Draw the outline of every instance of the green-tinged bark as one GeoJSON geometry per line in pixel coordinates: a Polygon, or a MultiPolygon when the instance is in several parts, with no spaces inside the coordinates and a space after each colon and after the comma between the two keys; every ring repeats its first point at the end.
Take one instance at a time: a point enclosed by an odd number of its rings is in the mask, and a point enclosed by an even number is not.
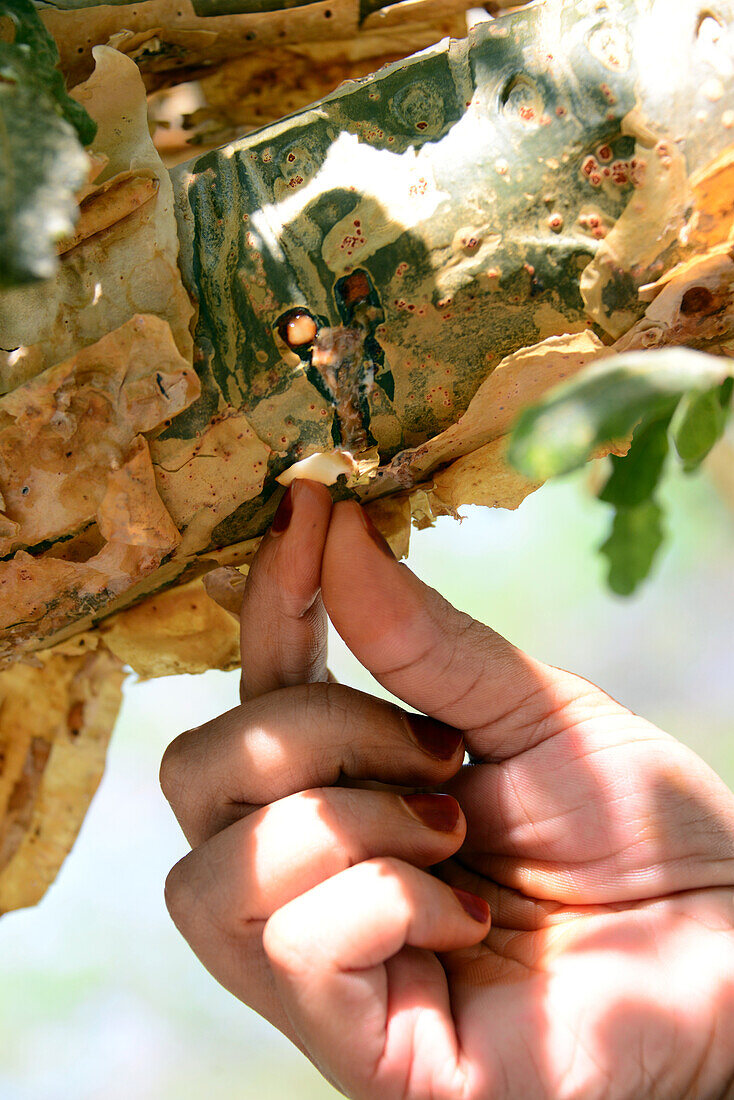
{"type": "MultiPolygon", "coordinates": [[[[730,85],[713,104],[709,97],[710,59],[696,54],[699,9],[695,4],[644,6],[621,0],[600,16],[595,3],[549,3],[477,29],[468,42],[441,46],[326,98],[318,107],[175,170],[184,278],[200,308],[196,334],[204,398],[174,422],[170,437],[202,430],[213,410],[228,402],[245,408],[259,435],[273,448],[272,471],[277,472],[310,446],[329,447],[341,437],[333,416],[313,418],[302,407],[284,422],[272,416],[272,396],[289,388],[279,318],[299,306],[327,326],[350,325],[342,284],[357,269],[368,279],[369,344],[363,350],[364,426],[386,460],[454,423],[483,379],[504,356],[548,337],[594,325],[612,336],[631,327],[645,312],[637,291],[700,247],[682,243],[680,232],[691,212],[690,177],[731,144],[731,132],[722,121],[734,100],[730,85]],[[428,364],[446,364],[445,389],[437,389],[438,371],[428,364]]],[[[239,539],[253,533],[248,509],[226,521],[226,538],[239,539]]],[[[323,390],[306,353],[301,359],[316,389],[323,390]]]]}
{"type": "MultiPolygon", "coordinates": [[[[678,343],[715,351],[731,340],[730,184],[734,89],[725,75],[732,63],[732,2],[702,18],[697,4],[611,0],[601,12],[595,0],[548,0],[478,27],[467,41],[443,43],[335,92],[311,108],[173,171],[183,281],[197,307],[193,359],[199,394],[177,356],[189,354],[180,323],[172,346],[151,320],[128,320],[135,311],[172,323],[169,295],[159,304],[148,265],[136,264],[134,294],[125,299],[130,260],[115,268],[115,250],[144,230],[154,251],[158,228],[135,215],[73,251],[62,273],[75,279],[53,290],[59,307],[24,359],[28,389],[2,398],[10,417],[80,374],[79,357],[99,335],[107,295],[114,295],[114,324],[148,364],[152,347],[165,347],[166,379],[153,416],[150,396],[129,398],[114,468],[95,450],[97,496],[66,511],[34,509],[19,482],[9,498],[4,530],[6,591],[36,593],[35,601],[9,600],[3,640],[7,656],[67,637],[161,588],[226,562],[244,561],[272,516],[282,491],[274,479],[303,458],[340,447],[356,457],[352,478],[334,490],[370,500],[412,491],[415,519],[427,523],[432,507],[452,511],[464,500],[515,505],[536,482],[511,477],[502,461],[503,445],[516,411],[561,379],[613,351],[678,343]],[[90,299],[68,304],[81,280],[90,299]],[[61,342],[71,360],[54,375],[61,342]],[[19,569],[31,580],[18,590],[19,569]]],[[[34,313],[17,302],[5,322],[29,343],[34,313]]],[[[97,400],[84,371],[86,410],[97,400]]]]}

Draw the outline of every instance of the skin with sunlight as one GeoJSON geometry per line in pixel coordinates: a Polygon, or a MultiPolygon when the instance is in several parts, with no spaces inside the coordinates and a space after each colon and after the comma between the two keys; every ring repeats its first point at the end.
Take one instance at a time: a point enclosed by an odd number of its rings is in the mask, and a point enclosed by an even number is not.
{"type": "Polygon", "coordinates": [[[580,677],[538,662],[448,603],[397,562],[358,504],[332,504],[324,487],[300,481],[291,488],[253,564],[242,607],[242,705],[173,741],[162,760],[161,785],[192,848],[167,877],[166,898],[173,919],[204,965],[221,984],[280,1028],[344,1094],[357,1100],[560,1100],[574,1098],[700,1100],[734,1096],[734,795],[697,755],[580,677]],[[327,615],[359,661],[420,716],[334,682],[327,670],[327,615]]]}

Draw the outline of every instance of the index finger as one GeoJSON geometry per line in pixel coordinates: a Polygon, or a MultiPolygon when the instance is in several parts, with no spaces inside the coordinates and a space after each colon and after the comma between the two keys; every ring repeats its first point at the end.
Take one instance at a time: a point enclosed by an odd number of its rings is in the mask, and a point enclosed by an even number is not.
{"type": "Polygon", "coordinates": [[[265,535],[249,572],[240,611],[242,672],[240,694],[243,702],[283,687],[327,681],[327,621],[320,590],[322,557],[331,513],[331,496],[325,486],[302,479],[293,483],[282,498],[269,532],[265,535]]]}

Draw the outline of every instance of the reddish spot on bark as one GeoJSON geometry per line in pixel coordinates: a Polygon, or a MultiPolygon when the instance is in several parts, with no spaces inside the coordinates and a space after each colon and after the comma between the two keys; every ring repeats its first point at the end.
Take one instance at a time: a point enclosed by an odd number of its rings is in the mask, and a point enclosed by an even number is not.
{"type": "Polygon", "coordinates": [[[84,704],[82,701],[77,701],[71,707],[67,716],[67,726],[70,736],[77,737],[81,731],[83,726],[84,704]]]}
{"type": "Polygon", "coordinates": [[[612,166],[612,178],[615,183],[621,186],[629,182],[629,164],[625,161],[616,161],[612,166]]]}
{"type": "Polygon", "coordinates": [[[352,305],[359,302],[368,300],[370,296],[370,286],[369,281],[366,275],[363,271],[356,271],[342,281],[341,287],[341,291],[345,304],[352,305]]]}
{"type": "Polygon", "coordinates": [[[645,160],[635,158],[630,161],[630,178],[634,187],[639,188],[644,184],[646,175],[647,163],[645,160]]]}
{"type": "Polygon", "coordinates": [[[715,301],[714,296],[708,288],[701,286],[696,286],[688,289],[683,296],[681,303],[681,312],[686,315],[711,312],[711,308],[715,301]]]}

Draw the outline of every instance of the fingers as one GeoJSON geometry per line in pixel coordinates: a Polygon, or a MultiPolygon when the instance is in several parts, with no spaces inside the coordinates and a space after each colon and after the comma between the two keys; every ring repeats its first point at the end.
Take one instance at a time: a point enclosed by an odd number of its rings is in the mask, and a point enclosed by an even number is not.
{"type": "Polygon", "coordinates": [[[188,854],[174,869],[167,890],[178,916],[177,924],[203,926],[200,914],[205,912],[207,922],[232,936],[249,923],[267,920],[274,911],[335,874],[374,856],[395,856],[424,867],[446,858],[460,847],[466,826],[457,802],[450,795],[422,794],[403,797],[391,793],[339,788],[326,788],[298,793],[271,804],[228,827],[188,854]]]}
{"type": "Polygon", "coordinates": [[[421,582],[406,566],[397,564],[359,506],[349,501],[334,506],[323,558],[322,591],[330,620],[353,653],[386,688],[406,702],[464,731],[470,753],[503,760],[554,734],[557,721],[565,721],[578,698],[594,695],[610,704],[604,693],[580,678],[542,664],[517,649],[498,634],[452,607],[441,595],[421,582]]]}
{"type": "Polygon", "coordinates": [[[166,904],[176,925],[209,972],[231,992],[275,1024],[303,1049],[281,1002],[262,943],[262,923],[278,907],[358,860],[387,851],[428,865],[459,847],[466,827],[458,805],[448,795],[404,799],[387,793],[335,789],[305,792],[269,806],[232,826],[190,853],[173,868],[166,881],[166,904]]]}
{"type": "Polygon", "coordinates": [[[325,486],[304,480],[294,482],[283,497],[270,530],[263,540],[248,575],[240,612],[242,673],[241,696],[243,701],[288,685],[327,680],[327,622],[320,592],[321,563],[331,510],[331,497],[325,486]]]}
{"type": "Polygon", "coordinates": [[[489,907],[478,898],[458,893],[424,872],[400,860],[380,858],[358,864],[324,882],[277,910],[265,926],[263,942],[285,1010],[314,1061],[349,1095],[361,1095],[366,1081],[386,1099],[406,1095],[409,1080],[413,1096],[448,1095],[447,1085],[462,1074],[461,1057],[444,973],[431,951],[447,951],[480,943],[489,929],[489,907]]]}
{"type": "Polygon", "coordinates": [[[302,790],[334,785],[341,777],[415,786],[435,786],[451,778],[463,760],[463,742],[459,732],[424,716],[412,715],[391,704],[340,685],[314,684],[283,689],[243,704],[203,726],[178,736],[167,749],[161,765],[160,783],[190,844],[198,845],[252,809],[302,790]]]}

